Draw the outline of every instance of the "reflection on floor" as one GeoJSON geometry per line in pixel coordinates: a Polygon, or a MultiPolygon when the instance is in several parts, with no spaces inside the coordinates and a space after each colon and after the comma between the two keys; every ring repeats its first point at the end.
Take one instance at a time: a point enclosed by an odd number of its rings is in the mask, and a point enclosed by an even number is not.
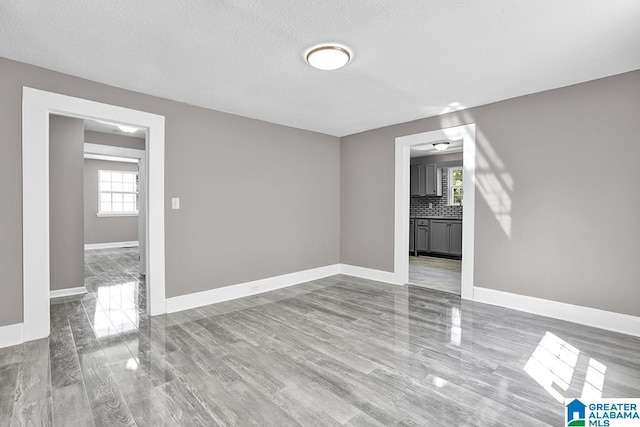
{"type": "Polygon", "coordinates": [[[0,424],[144,426],[167,425],[289,426],[390,425],[499,425],[538,426],[563,424],[564,412],[562,398],[601,395],[605,397],[640,396],[640,339],[502,308],[467,301],[451,294],[413,286],[396,286],[340,275],[262,294],[164,316],[148,318],[138,304],[144,294],[140,284],[121,286],[136,278],[124,272],[115,272],[98,261],[91,267],[106,283],[92,282],[92,291],[81,299],[52,306],[52,337],[0,350],[0,424]]]}
{"type": "Polygon", "coordinates": [[[144,315],[146,306],[144,276],[139,274],[138,248],[120,248],[116,249],[94,250],[85,252],[85,284],[88,292],[92,294],[92,300],[96,300],[93,325],[95,333],[98,338],[118,335],[133,331],[138,327],[140,315],[144,315]]]}
{"type": "Polygon", "coordinates": [[[461,261],[457,260],[427,256],[409,256],[409,283],[413,285],[420,286],[460,295],[461,291],[461,261]]]}

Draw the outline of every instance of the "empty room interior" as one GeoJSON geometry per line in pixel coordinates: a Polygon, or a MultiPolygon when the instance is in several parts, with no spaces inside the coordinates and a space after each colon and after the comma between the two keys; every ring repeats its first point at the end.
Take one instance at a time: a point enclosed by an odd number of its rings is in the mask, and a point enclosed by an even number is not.
{"type": "MultiPolygon", "coordinates": [[[[0,181],[4,208],[0,212],[0,425],[93,426],[284,426],[605,425],[595,404],[640,398],[640,166],[640,3],[634,0],[341,2],[337,1],[187,2],[28,2],[9,0],[0,5],[0,181]]],[[[639,423],[637,410],[620,415],[639,423]]]]}

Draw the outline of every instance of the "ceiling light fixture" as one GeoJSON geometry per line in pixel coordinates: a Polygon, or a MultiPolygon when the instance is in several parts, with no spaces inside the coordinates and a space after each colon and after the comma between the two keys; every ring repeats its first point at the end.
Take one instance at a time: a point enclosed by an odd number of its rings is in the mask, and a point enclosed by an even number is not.
{"type": "Polygon", "coordinates": [[[308,63],[315,68],[326,71],[339,69],[351,61],[351,52],[345,47],[334,45],[323,45],[311,49],[306,53],[305,58],[308,63]]]}
{"type": "Polygon", "coordinates": [[[138,128],[131,126],[122,125],[118,125],[118,127],[122,132],[129,133],[134,133],[139,130],[138,129],[138,128]]]}
{"type": "Polygon", "coordinates": [[[433,147],[438,151],[443,151],[447,149],[449,145],[449,142],[443,141],[442,142],[438,142],[433,144],[433,147]]]}

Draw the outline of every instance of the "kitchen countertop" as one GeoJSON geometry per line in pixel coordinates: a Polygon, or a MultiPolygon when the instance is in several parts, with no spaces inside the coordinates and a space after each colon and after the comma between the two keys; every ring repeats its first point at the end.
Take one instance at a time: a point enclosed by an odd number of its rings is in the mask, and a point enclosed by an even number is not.
{"type": "Polygon", "coordinates": [[[460,217],[454,217],[434,216],[410,216],[410,219],[427,219],[446,220],[460,220],[461,222],[462,218],[460,217]]]}

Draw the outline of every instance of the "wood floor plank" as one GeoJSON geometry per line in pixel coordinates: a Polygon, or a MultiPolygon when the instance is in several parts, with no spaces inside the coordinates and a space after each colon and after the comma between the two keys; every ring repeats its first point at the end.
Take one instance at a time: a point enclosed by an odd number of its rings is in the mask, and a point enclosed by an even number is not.
{"type": "Polygon", "coordinates": [[[63,427],[80,426],[94,426],[93,414],[89,404],[84,384],[80,381],[61,387],[52,389],[53,421],[53,425],[63,427]]]}
{"type": "Polygon", "coordinates": [[[52,406],[49,344],[47,339],[42,339],[23,344],[24,348],[23,356],[19,364],[15,389],[14,406],[11,419],[11,425],[51,425],[53,421],[52,406]]]}
{"type": "Polygon", "coordinates": [[[150,391],[150,400],[152,407],[151,414],[151,424],[156,425],[171,424],[185,426],[214,426],[219,425],[180,380],[174,380],[174,381],[155,387],[150,391]]]}
{"type": "Polygon", "coordinates": [[[14,408],[14,399],[16,390],[16,386],[18,377],[19,363],[15,363],[7,364],[0,366],[0,426],[8,426],[10,422],[14,408]]]}
{"type": "Polygon", "coordinates": [[[100,363],[100,359],[91,357],[80,358],[80,364],[82,369],[82,373],[86,390],[96,426],[134,426],[135,422],[118,385],[109,367],[106,363],[100,363]]]}

